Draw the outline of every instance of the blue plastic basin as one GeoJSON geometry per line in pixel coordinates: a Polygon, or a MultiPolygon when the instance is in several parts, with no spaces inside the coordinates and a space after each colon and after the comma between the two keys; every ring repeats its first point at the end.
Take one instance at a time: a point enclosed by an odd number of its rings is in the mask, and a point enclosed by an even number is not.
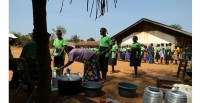
{"type": "Polygon", "coordinates": [[[118,93],[119,95],[124,97],[131,98],[135,96],[136,90],[138,87],[137,85],[132,83],[126,82],[119,82],[117,83],[118,89],[118,93]]]}
{"type": "Polygon", "coordinates": [[[83,82],[82,84],[83,90],[85,95],[89,97],[95,97],[100,96],[101,92],[101,89],[104,85],[102,83],[98,82],[83,82]]]}

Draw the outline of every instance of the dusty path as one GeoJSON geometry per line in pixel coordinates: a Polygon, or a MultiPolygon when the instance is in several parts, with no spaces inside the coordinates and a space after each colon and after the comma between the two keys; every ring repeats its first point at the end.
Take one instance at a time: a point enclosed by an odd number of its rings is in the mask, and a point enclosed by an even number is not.
{"type": "MultiPolygon", "coordinates": [[[[80,95],[70,96],[60,96],[58,92],[53,92],[53,94],[56,100],[59,101],[63,100],[65,98],[75,98],[83,102],[84,103],[99,103],[99,100],[102,99],[110,98],[118,100],[121,103],[142,103],[143,92],[146,87],[151,86],[156,86],[156,75],[174,75],[178,67],[173,65],[160,65],[154,64],[142,63],[141,67],[139,67],[139,71],[138,72],[141,76],[142,77],[133,78],[133,68],[131,67],[129,67],[129,62],[125,62],[119,61],[118,60],[116,68],[114,69],[119,71],[118,73],[110,74],[108,71],[108,82],[105,83],[103,88],[102,89],[102,95],[99,97],[93,98],[85,97],[83,93],[78,94],[80,95]],[[139,88],[137,89],[136,94],[137,92],[136,97],[132,98],[125,98],[118,95],[118,89],[116,85],[117,82],[121,82],[122,81],[131,82],[138,85],[139,88]]],[[[26,96],[26,91],[24,87],[19,93],[15,100],[16,103],[25,103],[27,99],[26,96]]],[[[83,64],[75,62],[70,66],[72,74],[73,73],[79,72],[83,73],[83,64]]],[[[14,56],[14,57],[18,58],[21,52],[21,48],[14,48],[16,47],[12,48],[12,52],[14,56]]],[[[10,99],[12,97],[15,90],[16,89],[9,89],[9,95],[10,99]]],[[[9,80],[10,80],[12,76],[12,72],[10,70],[9,72],[9,80]]],[[[109,66],[109,71],[111,70],[111,66],[109,66]]],[[[32,99],[36,98],[36,93],[35,95],[32,99]]],[[[67,61],[67,56],[65,61],[66,63],[67,61]]],[[[53,63],[52,66],[53,68],[53,63]]]]}

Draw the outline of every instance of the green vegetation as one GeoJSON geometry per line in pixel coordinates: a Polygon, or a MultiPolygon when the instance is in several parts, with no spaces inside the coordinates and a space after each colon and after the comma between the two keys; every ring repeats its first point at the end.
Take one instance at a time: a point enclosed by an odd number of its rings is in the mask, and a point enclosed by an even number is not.
{"type": "MultiPolygon", "coordinates": [[[[32,33],[28,33],[27,35],[23,35],[19,32],[10,32],[19,38],[16,39],[16,42],[14,46],[17,46],[22,47],[28,43],[32,42],[33,41],[32,38],[32,33]]],[[[53,46],[54,39],[56,38],[56,32],[57,30],[61,30],[62,34],[63,37],[66,33],[68,31],[64,28],[66,27],[60,26],[56,26],[55,30],[54,28],[50,29],[52,30],[52,33],[50,33],[51,35],[49,39],[49,47],[52,48],[53,46]]],[[[79,38],[81,37],[77,35],[73,35],[70,39],[66,40],[68,42],[72,42],[76,43],[81,41],[85,41],[79,38]]],[[[88,40],[93,41],[95,40],[93,38],[89,38],[88,40]]]]}

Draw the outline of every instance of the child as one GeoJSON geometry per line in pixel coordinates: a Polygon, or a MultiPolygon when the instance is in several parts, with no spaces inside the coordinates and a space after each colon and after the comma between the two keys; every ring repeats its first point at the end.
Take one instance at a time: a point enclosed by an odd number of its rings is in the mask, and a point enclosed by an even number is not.
{"type": "Polygon", "coordinates": [[[160,44],[157,44],[156,49],[156,55],[155,60],[156,58],[156,62],[158,65],[158,61],[160,58],[160,50],[161,52],[160,44]]]}

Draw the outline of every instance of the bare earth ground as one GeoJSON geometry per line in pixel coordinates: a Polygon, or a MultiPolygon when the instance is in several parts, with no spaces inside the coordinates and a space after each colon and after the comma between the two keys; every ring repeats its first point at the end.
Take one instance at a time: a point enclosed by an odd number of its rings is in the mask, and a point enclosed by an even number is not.
{"type": "MultiPolygon", "coordinates": [[[[114,99],[120,102],[121,103],[142,103],[143,92],[146,87],[151,86],[156,86],[156,75],[169,75],[167,76],[174,75],[176,73],[178,66],[172,65],[160,65],[154,64],[142,63],[141,68],[140,66],[138,72],[141,76],[142,77],[133,78],[133,73],[134,71],[132,67],[129,67],[129,62],[126,62],[118,61],[116,67],[115,65],[115,70],[121,71],[120,72],[112,74],[111,75],[108,71],[107,81],[102,89],[102,95],[99,97],[91,98],[84,96],[84,92],[77,95],[71,96],[63,96],[59,95],[58,91],[53,92],[54,99],[59,103],[63,100],[67,98],[74,98],[82,102],[83,103],[99,103],[100,99],[104,99],[109,98],[114,99]],[[133,98],[126,98],[119,96],[118,91],[118,87],[117,89],[116,83],[122,81],[135,83],[139,87],[136,91],[136,96],[133,98]]],[[[14,103],[26,103],[27,99],[27,94],[25,85],[20,91],[15,99],[14,103]]],[[[75,62],[70,66],[69,67],[71,68],[71,72],[74,73],[81,72],[83,75],[83,64],[76,62],[75,62]]],[[[14,58],[18,58],[20,54],[22,49],[20,48],[12,47],[12,51],[14,58]]],[[[9,100],[13,96],[16,89],[9,88],[9,100]]],[[[12,71],[9,71],[9,82],[11,79],[12,75],[12,71]]],[[[36,101],[34,100],[37,96],[36,92],[34,96],[33,95],[32,101],[36,101]]],[[[109,66],[109,71],[111,70],[111,66],[109,66]]],[[[66,63],[67,61],[67,56],[65,62],[66,63]]],[[[51,65],[53,68],[53,63],[51,65]]]]}

